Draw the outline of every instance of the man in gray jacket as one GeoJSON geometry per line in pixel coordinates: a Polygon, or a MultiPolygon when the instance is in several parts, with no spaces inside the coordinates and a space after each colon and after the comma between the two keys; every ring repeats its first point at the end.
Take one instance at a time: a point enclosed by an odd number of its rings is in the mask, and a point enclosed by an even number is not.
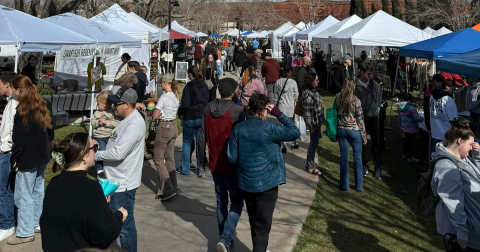
{"type": "MultiPolygon", "coordinates": [[[[380,132],[379,123],[379,107],[382,101],[382,93],[380,85],[375,81],[373,79],[374,70],[370,65],[362,63],[358,66],[361,72],[361,77],[356,79],[355,96],[360,99],[364,116],[365,126],[366,130],[370,135],[371,139],[374,169],[375,169],[374,178],[379,179],[383,178],[381,174],[382,170],[381,149],[379,133],[380,132]]],[[[363,174],[365,177],[368,172],[368,158],[366,148],[362,148],[362,152],[363,174]]]]}

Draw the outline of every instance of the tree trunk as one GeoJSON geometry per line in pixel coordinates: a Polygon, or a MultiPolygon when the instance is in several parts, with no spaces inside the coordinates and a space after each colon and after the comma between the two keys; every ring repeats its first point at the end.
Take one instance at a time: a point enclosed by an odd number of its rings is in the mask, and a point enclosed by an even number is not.
{"type": "Polygon", "coordinates": [[[403,19],[400,7],[399,0],[392,0],[392,16],[393,16],[401,20],[403,20],[403,19]]]}
{"type": "Polygon", "coordinates": [[[412,1],[413,0],[405,0],[405,16],[406,22],[416,27],[419,27],[419,24],[417,16],[417,11],[415,6],[412,1]]]}
{"type": "Polygon", "coordinates": [[[371,8],[371,12],[372,14],[376,12],[377,12],[377,10],[375,5],[372,1],[371,8]]]}
{"type": "Polygon", "coordinates": [[[389,5],[389,4],[388,0],[382,0],[382,10],[385,12],[390,14],[389,5]]]}
{"type": "Polygon", "coordinates": [[[22,12],[25,12],[24,4],[24,0],[15,0],[14,3],[15,9],[22,12]]]}

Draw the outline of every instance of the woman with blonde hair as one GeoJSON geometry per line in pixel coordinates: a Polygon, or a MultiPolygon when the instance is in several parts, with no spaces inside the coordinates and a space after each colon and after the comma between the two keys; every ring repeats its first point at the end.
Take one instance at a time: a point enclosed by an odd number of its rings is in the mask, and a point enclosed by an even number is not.
{"type": "Polygon", "coordinates": [[[341,161],[340,162],[340,177],[339,190],[349,190],[349,145],[351,145],[353,150],[354,164],[355,190],[358,191],[363,191],[363,177],[362,154],[362,143],[364,146],[367,142],[366,131],[365,132],[363,113],[360,100],[354,95],[356,84],[353,78],[347,78],[344,82],[342,91],[336,95],[334,105],[337,110],[337,139],[339,144],[341,161]]]}
{"type": "Polygon", "coordinates": [[[54,134],[52,123],[52,117],[51,106],[38,92],[36,87],[27,76],[20,76],[13,80],[12,84],[19,104],[14,119],[12,138],[13,142],[11,161],[12,169],[16,172],[15,183],[14,202],[18,209],[18,225],[16,231],[16,235],[9,238],[6,243],[13,245],[35,241],[34,230],[40,231],[39,220],[43,209],[44,187],[44,171],[50,159],[49,143],[53,140],[54,134]]]}

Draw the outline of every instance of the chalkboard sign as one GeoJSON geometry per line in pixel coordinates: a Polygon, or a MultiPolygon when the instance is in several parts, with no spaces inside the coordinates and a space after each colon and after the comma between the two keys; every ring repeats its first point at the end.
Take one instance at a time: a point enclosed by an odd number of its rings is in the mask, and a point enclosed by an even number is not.
{"type": "Polygon", "coordinates": [[[189,65],[188,66],[188,62],[176,62],[175,73],[175,80],[188,80],[188,73],[187,73],[189,65]]]}

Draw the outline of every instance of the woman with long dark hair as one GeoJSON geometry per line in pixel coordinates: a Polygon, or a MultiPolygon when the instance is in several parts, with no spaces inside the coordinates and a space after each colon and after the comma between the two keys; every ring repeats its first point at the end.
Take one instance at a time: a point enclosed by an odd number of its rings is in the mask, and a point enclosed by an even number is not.
{"type": "Polygon", "coordinates": [[[209,89],[210,90],[217,85],[215,76],[216,72],[216,63],[214,55],[211,53],[206,55],[201,63],[200,68],[201,75],[204,79],[209,89]]]}
{"type": "Polygon", "coordinates": [[[12,168],[16,173],[14,198],[15,204],[18,209],[18,224],[15,236],[10,237],[7,241],[11,245],[34,241],[34,229],[40,230],[39,223],[39,219],[43,208],[44,186],[44,171],[48,162],[50,161],[50,152],[48,147],[54,136],[52,121],[51,105],[39,94],[36,87],[27,76],[20,76],[15,79],[12,84],[19,104],[14,118],[13,135],[12,133],[13,144],[11,160],[12,168]]]}
{"type": "Polygon", "coordinates": [[[22,69],[21,74],[22,75],[29,77],[32,83],[35,85],[37,84],[36,78],[35,77],[36,73],[36,69],[37,59],[35,55],[30,55],[28,58],[28,64],[22,69]]]}

